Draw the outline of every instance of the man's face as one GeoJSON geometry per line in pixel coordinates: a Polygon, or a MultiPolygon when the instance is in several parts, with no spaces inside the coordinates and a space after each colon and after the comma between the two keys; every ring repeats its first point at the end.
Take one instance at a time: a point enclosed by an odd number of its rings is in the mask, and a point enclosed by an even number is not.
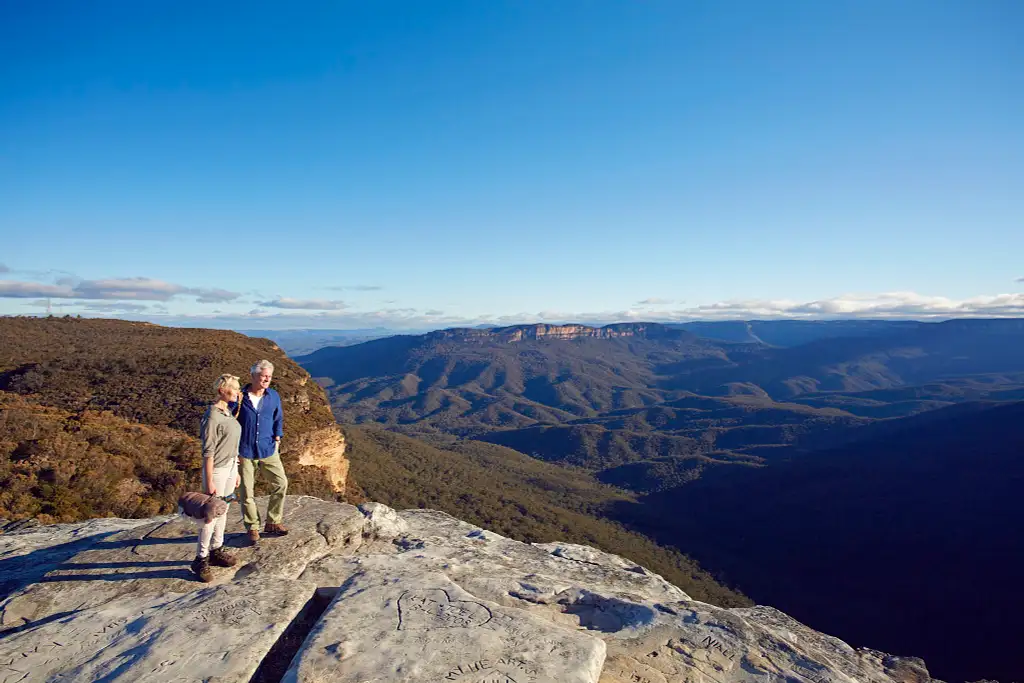
{"type": "Polygon", "coordinates": [[[264,370],[252,374],[252,382],[254,387],[265,390],[269,387],[272,377],[272,371],[268,370],[264,370]]]}

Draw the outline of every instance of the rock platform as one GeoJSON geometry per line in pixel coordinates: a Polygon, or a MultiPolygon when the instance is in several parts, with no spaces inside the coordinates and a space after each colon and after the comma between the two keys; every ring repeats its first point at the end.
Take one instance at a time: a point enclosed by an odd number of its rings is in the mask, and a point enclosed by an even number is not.
{"type": "Polygon", "coordinates": [[[303,683],[731,683],[739,681],[829,683],[923,683],[931,679],[922,661],[849,646],[766,606],[728,610],[694,600],[658,575],[626,559],[583,546],[562,543],[522,544],[438,512],[422,510],[395,511],[375,502],[358,507],[306,497],[289,497],[286,508],[289,535],[264,539],[255,547],[247,547],[234,505],[226,544],[239,560],[237,567],[217,570],[214,584],[197,583],[188,569],[195,552],[195,525],[175,516],[141,520],[108,519],[53,526],[21,526],[0,535],[0,683],[105,681],[303,683]]]}

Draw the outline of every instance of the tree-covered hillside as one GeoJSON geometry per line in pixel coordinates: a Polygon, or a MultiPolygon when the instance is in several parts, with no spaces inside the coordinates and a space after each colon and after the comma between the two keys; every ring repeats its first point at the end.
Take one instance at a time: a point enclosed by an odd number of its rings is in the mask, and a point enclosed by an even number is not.
{"type": "Polygon", "coordinates": [[[308,378],[308,374],[268,340],[254,339],[229,331],[166,328],[150,324],[112,320],[0,317],[0,518],[38,517],[42,521],[70,521],[104,515],[143,516],[172,511],[179,494],[198,485],[199,463],[198,427],[202,414],[214,396],[213,383],[225,371],[246,378],[251,364],[265,357],[275,364],[274,384],[285,402],[286,418],[282,453],[290,473],[290,492],[332,497],[333,489],[321,468],[301,465],[294,459],[304,436],[335,424],[322,389],[308,378]]]}

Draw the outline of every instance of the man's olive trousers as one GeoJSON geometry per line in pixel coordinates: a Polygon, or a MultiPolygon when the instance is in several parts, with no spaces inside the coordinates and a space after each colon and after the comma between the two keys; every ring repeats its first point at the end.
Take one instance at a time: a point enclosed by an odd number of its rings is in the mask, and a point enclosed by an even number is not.
{"type": "Polygon", "coordinates": [[[268,505],[267,516],[270,523],[280,524],[283,519],[283,508],[288,482],[279,452],[270,457],[261,459],[240,458],[240,500],[244,524],[247,529],[259,528],[260,522],[254,493],[257,473],[262,472],[271,488],[268,505]]]}

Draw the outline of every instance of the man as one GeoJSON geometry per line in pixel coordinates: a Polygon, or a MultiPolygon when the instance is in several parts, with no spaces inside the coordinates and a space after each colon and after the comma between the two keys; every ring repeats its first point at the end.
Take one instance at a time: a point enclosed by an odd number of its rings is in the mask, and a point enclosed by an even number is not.
{"type": "Polygon", "coordinates": [[[240,484],[240,501],[250,544],[258,543],[260,536],[260,520],[254,493],[256,475],[262,471],[266,476],[271,489],[264,533],[276,535],[288,534],[288,529],[282,524],[284,500],[288,483],[279,452],[283,423],[283,409],[279,394],[269,387],[273,376],[274,366],[269,360],[261,360],[250,368],[252,382],[244,387],[237,401],[231,408],[241,425],[241,437],[239,449],[240,484]]]}

